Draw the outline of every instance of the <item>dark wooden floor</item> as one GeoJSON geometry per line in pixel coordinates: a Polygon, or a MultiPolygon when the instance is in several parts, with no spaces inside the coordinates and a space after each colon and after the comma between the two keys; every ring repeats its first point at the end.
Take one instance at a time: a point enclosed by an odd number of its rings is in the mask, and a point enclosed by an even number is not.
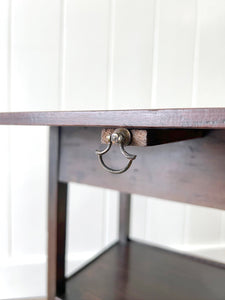
{"type": "Polygon", "coordinates": [[[134,242],[130,242],[127,246],[117,244],[101,256],[90,265],[71,278],[67,282],[65,300],[225,300],[225,268],[220,266],[205,264],[201,261],[195,260],[185,256],[134,242]]]}

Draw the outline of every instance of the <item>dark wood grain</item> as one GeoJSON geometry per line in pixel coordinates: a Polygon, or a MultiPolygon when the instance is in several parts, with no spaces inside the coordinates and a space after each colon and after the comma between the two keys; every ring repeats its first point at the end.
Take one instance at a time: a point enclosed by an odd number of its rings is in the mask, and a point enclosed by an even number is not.
{"type": "MultiPolygon", "coordinates": [[[[143,300],[147,299],[168,300],[225,300],[225,276],[224,267],[218,266],[187,258],[155,248],[128,242],[130,193],[134,193],[182,202],[217,208],[225,209],[225,159],[225,130],[218,129],[225,129],[225,108],[207,108],[205,109],[177,109],[155,110],[60,112],[0,113],[0,125],[50,125],[50,137],[48,223],[48,300],[58,299],[62,297],[65,291],[65,247],[66,225],[67,183],[71,181],[115,189],[121,191],[120,228],[120,244],[103,255],[87,268],[85,268],[67,282],[65,300],[79,299],[88,300],[143,300]],[[151,135],[146,137],[151,139],[151,145],[159,145],[147,148],[130,146],[128,151],[138,155],[129,171],[120,175],[109,174],[102,169],[98,162],[95,151],[100,145],[101,128],[126,127],[132,129],[148,129],[151,135]],[[207,136],[202,137],[202,130],[198,134],[197,129],[206,130],[211,129],[207,136]],[[191,139],[199,134],[202,138],[191,139]],[[176,142],[190,137],[191,140],[176,142]],[[175,141],[176,143],[160,145],[175,141]]],[[[123,166],[127,163],[116,148],[114,147],[107,156],[106,161],[109,166],[116,168],[123,166]]]]}
{"type": "Polygon", "coordinates": [[[127,242],[129,238],[130,218],[130,205],[131,195],[127,193],[120,193],[120,211],[119,218],[120,216],[119,229],[119,241],[122,243],[127,243],[127,242]]]}
{"type": "Polygon", "coordinates": [[[65,262],[66,240],[66,227],[67,205],[67,184],[65,183],[60,183],[59,181],[58,186],[57,208],[57,251],[56,272],[56,295],[59,296],[65,293],[65,262]]]}
{"type": "MultiPolygon", "coordinates": [[[[204,206],[225,209],[225,158],[225,131],[221,130],[217,130],[211,131],[208,135],[203,138],[150,147],[129,147],[129,153],[138,154],[130,169],[126,173],[118,175],[111,174],[102,169],[96,157],[95,150],[104,146],[100,144],[101,128],[62,128],[60,171],[59,178],[62,182],[73,181],[117,190],[127,193],[133,193],[160,198],[204,206]]],[[[105,161],[110,167],[119,168],[125,165],[127,161],[120,153],[116,144],[105,156],[105,161]]]]}
{"type": "Polygon", "coordinates": [[[126,244],[119,244],[112,248],[86,268],[68,280],[66,284],[66,291],[65,300],[147,300],[224,300],[225,294],[225,274],[224,265],[222,268],[211,265],[203,260],[193,260],[192,258],[157,248],[133,242],[126,244]]]}
{"type": "MultiPolygon", "coordinates": [[[[141,147],[159,145],[174,142],[181,141],[205,136],[209,130],[203,129],[202,130],[196,129],[145,129],[139,130],[141,129],[132,129],[130,130],[132,138],[131,143],[127,146],[143,146],[141,147]]],[[[101,133],[101,143],[106,144],[108,144],[107,136],[112,134],[113,133],[115,129],[103,129],[101,133]]]]}
{"type": "Polygon", "coordinates": [[[59,148],[59,129],[56,127],[50,127],[49,146],[49,174],[48,197],[48,285],[47,296],[48,300],[53,300],[56,295],[56,283],[57,277],[56,272],[57,268],[56,264],[57,258],[57,208],[58,186],[58,170],[59,148]]]}
{"type": "Polygon", "coordinates": [[[144,110],[128,110],[106,111],[72,111],[60,112],[28,112],[6,113],[0,113],[0,124],[7,125],[38,125],[61,126],[82,126],[113,127],[145,128],[214,128],[220,129],[225,128],[225,108],[194,108],[192,109],[166,109],[144,110]]]}
{"type": "Polygon", "coordinates": [[[67,184],[58,182],[59,153],[59,128],[55,127],[50,127],[49,154],[49,175],[48,208],[48,289],[47,296],[48,300],[53,300],[58,295],[64,293],[65,289],[65,247],[66,225],[66,212],[67,190],[67,184]]]}
{"type": "MultiPolygon", "coordinates": [[[[148,146],[149,141],[148,136],[148,130],[144,129],[132,129],[131,131],[130,129],[131,137],[131,141],[129,144],[129,146],[148,146]]],[[[110,128],[103,128],[101,134],[101,143],[106,144],[108,144],[108,141],[107,136],[112,135],[115,130],[116,129],[110,128]]]]}

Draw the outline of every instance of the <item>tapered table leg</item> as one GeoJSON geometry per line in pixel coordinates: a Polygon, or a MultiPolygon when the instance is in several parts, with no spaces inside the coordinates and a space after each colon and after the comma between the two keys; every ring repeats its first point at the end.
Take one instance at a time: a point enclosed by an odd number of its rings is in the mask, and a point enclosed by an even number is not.
{"type": "Polygon", "coordinates": [[[119,240],[121,243],[125,243],[128,241],[129,237],[129,233],[130,217],[130,207],[131,195],[128,193],[120,193],[120,207],[119,226],[119,240]]]}
{"type": "Polygon", "coordinates": [[[67,184],[58,182],[59,156],[60,149],[59,148],[59,134],[60,130],[56,127],[50,127],[49,162],[49,184],[48,207],[48,293],[48,300],[53,300],[56,296],[60,297],[65,291],[65,250],[66,228],[66,218],[67,196],[67,184]]]}

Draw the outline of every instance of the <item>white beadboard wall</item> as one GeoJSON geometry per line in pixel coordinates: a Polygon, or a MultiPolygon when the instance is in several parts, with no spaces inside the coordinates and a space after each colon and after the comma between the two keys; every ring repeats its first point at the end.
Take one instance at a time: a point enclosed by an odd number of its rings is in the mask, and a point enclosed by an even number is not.
{"type": "MultiPolygon", "coordinates": [[[[64,110],[153,108],[180,107],[225,106],[225,1],[220,0],[40,0],[0,0],[0,111],[64,110]]],[[[48,127],[13,127],[1,126],[0,131],[1,136],[0,157],[0,242],[0,299],[35,296],[46,295],[47,182],[48,154],[48,127]]],[[[215,209],[203,208],[135,195],[132,196],[131,238],[186,251],[190,251],[224,261],[225,258],[220,250],[225,246],[225,213],[215,209]]],[[[67,274],[102,249],[116,240],[118,225],[118,192],[75,184],[71,184],[69,188],[68,230],[67,241],[67,274]]]]}

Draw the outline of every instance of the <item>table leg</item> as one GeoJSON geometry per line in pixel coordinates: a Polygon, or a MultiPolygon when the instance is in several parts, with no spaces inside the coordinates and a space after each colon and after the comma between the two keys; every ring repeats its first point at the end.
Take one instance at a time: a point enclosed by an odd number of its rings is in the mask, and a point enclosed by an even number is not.
{"type": "Polygon", "coordinates": [[[129,233],[130,217],[130,205],[131,195],[128,193],[120,193],[120,207],[119,226],[119,240],[121,243],[125,243],[128,241],[129,237],[129,233]]]}
{"type": "Polygon", "coordinates": [[[56,296],[64,295],[65,289],[65,250],[66,228],[66,218],[67,196],[67,183],[62,183],[58,182],[59,154],[59,128],[55,127],[51,127],[50,130],[49,161],[49,187],[48,210],[48,285],[47,300],[54,300],[56,296]]]}

